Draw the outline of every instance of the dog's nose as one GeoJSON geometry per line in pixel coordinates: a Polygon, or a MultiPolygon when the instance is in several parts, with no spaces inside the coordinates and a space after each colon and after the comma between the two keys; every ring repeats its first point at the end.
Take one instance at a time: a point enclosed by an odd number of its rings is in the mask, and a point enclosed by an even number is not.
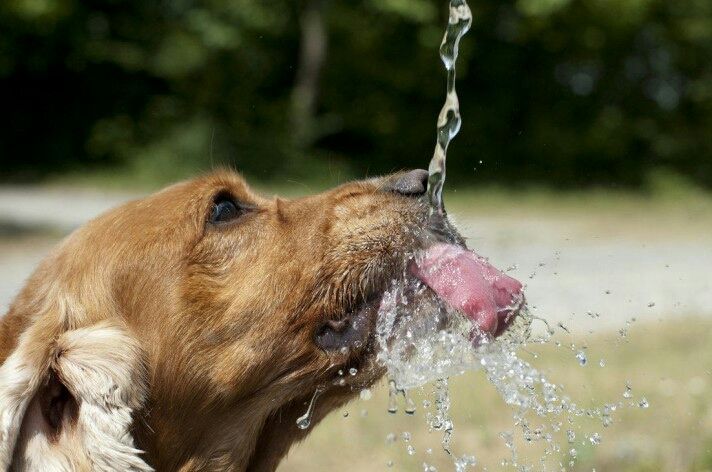
{"type": "Polygon", "coordinates": [[[416,169],[404,173],[393,178],[384,188],[385,190],[407,196],[419,196],[424,194],[427,190],[428,178],[428,171],[421,169],[416,169]]]}

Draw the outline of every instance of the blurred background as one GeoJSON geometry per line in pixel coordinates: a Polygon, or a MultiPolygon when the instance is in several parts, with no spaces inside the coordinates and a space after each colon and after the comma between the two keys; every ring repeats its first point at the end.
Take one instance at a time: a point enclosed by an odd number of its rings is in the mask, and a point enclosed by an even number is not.
{"type": "MultiPolygon", "coordinates": [[[[531,348],[530,361],[554,380],[566,385],[582,404],[631,403],[606,431],[597,425],[604,441],[596,446],[583,436],[556,456],[574,471],[712,471],[712,273],[712,1],[700,0],[470,0],[475,22],[461,44],[457,83],[464,125],[450,148],[446,199],[451,213],[476,250],[527,283],[529,304],[556,329],[555,344],[531,348]],[[582,367],[575,355],[584,348],[589,363],[582,367]],[[632,385],[632,398],[622,397],[626,384],[632,385]]],[[[437,52],[447,18],[446,0],[160,0],[4,0],[0,5],[0,309],[3,313],[29,273],[58,240],[93,216],[128,199],[219,166],[238,168],[260,191],[291,196],[314,192],[343,181],[414,167],[426,167],[434,146],[436,118],[444,98],[445,74],[437,52]]],[[[292,453],[280,470],[424,470],[424,463],[454,469],[420,414],[388,416],[382,388],[369,401],[359,401],[332,416],[292,453]]],[[[521,457],[539,458],[541,450],[527,445],[512,422],[512,412],[480,373],[458,378],[453,389],[456,451],[475,454],[484,470],[499,470],[509,454],[499,432],[514,430],[521,457]]]]}
{"type": "MultiPolygon", "coordinates": [[[[434,122],[444,97],[444,73],[436,53],[448,13],[443,0],[279,0],[145,1],[7,0],[0,5],[0,136],[3,180],[34,180],[88,172],[120,172],[135,179],[172,180],[224,162],[264,181],[323,176],[357,177],[425,164],[434,142],[434,122]]],[[[644,188],[657,173],[674,173],[699,186],[712,187],[712,4],[706,0],[473,0],[474,23],[461,52],[458,80],[464,121],[461,134],[453,145],[450,179],[475,184],[498,182],[507,185],[538,183],[565,188],[602,185],[644,188]]]]}

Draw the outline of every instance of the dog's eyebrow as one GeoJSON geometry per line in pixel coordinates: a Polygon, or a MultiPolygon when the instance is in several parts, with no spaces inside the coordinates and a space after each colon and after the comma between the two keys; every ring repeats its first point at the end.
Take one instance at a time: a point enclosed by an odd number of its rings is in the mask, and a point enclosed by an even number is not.
{"type": "Polygon", "coordinates": [[[217,191],[213,192],[211,198],[211,203],[221,199],[231,199],[235,200],[239,203],[240,201],[230,189],[224,188],[217,191]]]}
{"type": "Polygon", "coordinates": [[[242,203],[246,205],[251,205],[256,206],[255,198],[252,195],[246,184],[238,183],[223,183],[222,185],[218,185],[212,188],[210,192],[211,199],[210,197],[211,202],[220,197],[229,197],[233,199],[238,203],[242,203]]]}
{"type": "Polygon", "coordinates": [[[213,192],[211,195],[210,203],[212,204],[221,199],[229,199],[234,201],[239,206],[245,209],[250,210],[257,209],[259,205],[255,199],[244,189],[238,189],[242,191],[235,191],[234,189],[226,188],[222,188],[213,192]]]}

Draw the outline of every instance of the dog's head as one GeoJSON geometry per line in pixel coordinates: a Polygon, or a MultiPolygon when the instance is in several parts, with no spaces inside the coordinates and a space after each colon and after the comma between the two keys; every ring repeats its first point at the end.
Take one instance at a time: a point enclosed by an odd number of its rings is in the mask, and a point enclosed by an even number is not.
{"type": "MultiPolygon", "coordinates": [[[[294,423],[315,391],[323,392],[314,416],[314,422],[384,374],[376,362],[374,335],[376,316],[383,295],[393,279],[411,272],[453,301],[461,295],[439,285],[441,273],[483,262],[451,262],[461,256],[451,249],[464,243],[445,217],[432,215],[424,199],[427,183],[426,171],[413,171],[347,184],[318,195],[293,200],[267,199],[254,193],[240,176],[230,172],[220,172],[172,187],[104,215],[70,237],[29,283],[36,288],[46,278],[63,279],[52,284],[67,286],[82,309],[63,323],[67,329],[119,317],[142,349],[148,374],[147,399],[133,425],[139,446],[149,452],[149,462],[161,469],[237,465],[242,469],[271,470],[293,442],[305,433],[294,423]],[[434,259],[448,258],[427,253],[450,252],[448,267],[432,269],[434,259]]],[[[495,333],[508,323],[513,311],[498,311],[487,329],[495,333]]],[[[483,308],[461,305],[461,310],[479,313],[483,308]]],[[[37,294],[26,293],[19,298],[30,300],[37,294]]],[[[515,289],[498,287],[509,295],[515,289]]]]}

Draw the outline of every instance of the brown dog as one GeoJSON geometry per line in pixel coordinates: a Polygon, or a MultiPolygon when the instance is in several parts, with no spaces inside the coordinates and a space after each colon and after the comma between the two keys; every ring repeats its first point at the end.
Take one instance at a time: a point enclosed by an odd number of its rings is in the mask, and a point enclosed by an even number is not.
{"type": "Polygon", "coordinates": [[[266,200],[252,193],[239,176],[225,171],[176,185],[142,200],[131,202],[94,220],[70,236],[41,264],[0,323],[0,470],[34,471],[87,470],[186,470],[273,471],[293,443],[307,434],[295,424],[315,390],[324,388],[312,424],[351,398],[354,388],[372,384],[383,372],[374,362],[373,330],[379,299],[393,277],[407,269],[409,257],[429,241],[462,242],[445,218],[431,220],[422,199],[428,175],[424,170],[344,185],[320,195],[293,200],[266,200]],[[359,373],[336,383],[338,372],[353,368],[359,373]]]}

